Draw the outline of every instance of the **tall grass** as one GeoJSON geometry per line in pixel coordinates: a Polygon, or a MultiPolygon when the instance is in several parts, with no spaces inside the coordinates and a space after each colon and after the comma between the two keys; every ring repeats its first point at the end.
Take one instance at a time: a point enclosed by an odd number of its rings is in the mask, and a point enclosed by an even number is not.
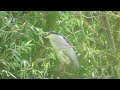
{"type": "Polygon", "coordinates": [[[31,11],[27,12],[23,11],[1,11],[0,14],[0,78],[24,79],[44,79],[59,78],[57,79],[63,78],[67,79],[68,78],[120,78],[120,73],[119,75],[120,69],[120,33],[120,12],[115,12],[109,11],[105,12],[95,11],[31,11]],[[69,70],[63,73],[60,69],[60,63],[54,51],[54,50],[50,44],[49,40],[46,39],[42,37],[43,33],[48,31],[52,30],[62,34],[66,36],[73,44],[77,53],[80,64],[80,68],[77,70],[69,70]]]}

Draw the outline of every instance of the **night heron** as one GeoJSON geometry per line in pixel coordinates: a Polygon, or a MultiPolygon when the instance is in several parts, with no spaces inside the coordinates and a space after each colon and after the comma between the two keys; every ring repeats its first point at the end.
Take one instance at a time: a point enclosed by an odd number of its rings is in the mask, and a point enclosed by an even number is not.
{"type": "Polygon", "coordinates": [[[60,34],[55,32],[56,31],[48,31],[50,32],[46,32],[44,35],[46,39],[47,37],[49,39],[51,44],[55,51],[59,60],[62,64],[63,65],[65,64],[70,65],[68,64],[73,63],[75,67],[79,68],[79,62],[77,58],[77,56],[74,50],[73,46],[69,40],[64,36],[60,34]]]}

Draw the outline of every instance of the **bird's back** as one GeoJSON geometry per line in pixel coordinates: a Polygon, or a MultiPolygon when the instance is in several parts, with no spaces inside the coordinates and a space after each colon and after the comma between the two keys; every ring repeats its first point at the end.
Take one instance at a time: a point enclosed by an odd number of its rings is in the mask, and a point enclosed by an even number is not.
{"type": "Polygon", "coordinates": [[[78,69],[79,66],[79,62],[77,58],[77,56],[70,41],[66,38],[62,36],[59,35],[59,38],[58,35],[55,35],[51,37],[50,40],[51,43],[53,47],[57,53],[62,51],[68,58],[69,56],[69,58],[74,64],[78,69]]]}

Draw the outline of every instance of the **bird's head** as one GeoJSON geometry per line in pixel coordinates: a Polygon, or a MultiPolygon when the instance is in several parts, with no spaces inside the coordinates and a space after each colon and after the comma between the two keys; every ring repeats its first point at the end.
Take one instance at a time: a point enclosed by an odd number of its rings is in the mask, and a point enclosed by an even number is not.
{"type": "Polygon", "coordinates": [[[53,36],[54,35],[60,35],[54,31],[48,31],[50,32],[45,32],[43,36],[46,38],[49,38],[53,36]]]}

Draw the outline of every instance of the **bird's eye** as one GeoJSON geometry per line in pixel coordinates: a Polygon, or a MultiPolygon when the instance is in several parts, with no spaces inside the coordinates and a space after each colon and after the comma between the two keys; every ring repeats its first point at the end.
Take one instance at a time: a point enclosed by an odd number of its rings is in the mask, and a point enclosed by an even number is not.
{"type": "Polygon", "coordinates": [[[49,33],[45,32],[44,34],[47,35],[49,33]]]}
{"type": "Polygon", "coordinates": [[[50,35],[50,33],[49,32],[45,32],[45,35],[50,35]]]}

